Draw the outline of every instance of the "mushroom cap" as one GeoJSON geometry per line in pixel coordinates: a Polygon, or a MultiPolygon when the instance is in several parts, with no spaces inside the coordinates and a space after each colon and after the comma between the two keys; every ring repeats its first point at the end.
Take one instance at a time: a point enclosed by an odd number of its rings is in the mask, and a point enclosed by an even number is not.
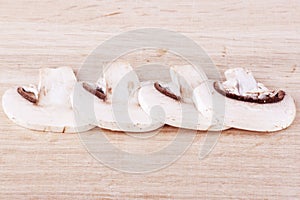
{"type": "MultiPolygon", "coordinates": [[[[226,126],[234,127],[235,128],[253,131],[265,132],[269,132],[278,131],[286,128],[291,125],[295,118],[296,112],[296,108],[295,103],[293,99],[289,94],[285,94],[284,98],[280,101],[275,103],[268,103],[262,104],[237,100],[226,97],[225,100],[225,117],[224,122],[226,126]]],[[[213,82],[211,82],[210,87],[214,90],[213,94],[217,96],[216,98],[224,98],[224,96],[214,89],[213,82]]]]}
{"type": "Polygon", "coordinates": [[[76,81],[76,79],[71,68],[62,67],[64,68],[51,69],[47,68],[40,70],[41,77],[40,81],[39,100],[37,104],[33,104],[18,94],[16,87],[7,90],[2,97],[2,104],[4,111],[8,117],[10,119],[14,122],[19,125],[33,130],[46,131],[68,133],[79,132],[86,131],[95,127],[85,120],[75,120],[74,112],[70,103],[70,95],[72,88],[76,81]],[[53,81],[50,80],[52,76],[53,81]],[[59,91],[55,91],[59,88],[59,91]]]}

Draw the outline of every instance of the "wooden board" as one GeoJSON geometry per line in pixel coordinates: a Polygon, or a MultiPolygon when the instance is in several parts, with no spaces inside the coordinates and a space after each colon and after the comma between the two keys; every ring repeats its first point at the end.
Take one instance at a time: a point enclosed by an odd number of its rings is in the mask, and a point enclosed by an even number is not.
{"type": "MultiPolygon", "coordinates": [[[[297,109],[300,105],[300,1],[294,0],[238,1],[234,0],[216,1],[175,1],[171,0],[161,1],[117,1],[111,2],[91,0],[56,1],[18,0],[10,1],[0,0],[0,96],[11,86],[36,82],[38,69],[42,67],[51,67],[70,66],[77,70],[93,50],[103,41],[123,32],[143,27],[153,27],[169,29],[183,34],[192,39],[206,51],[221,72],[232,67],[246,67],[253,71],[258,80],[270,87],[283,88],[295,97],[297,109]]],[[[0,107],[0,199],[138,199],[142,198],[157,199],[229,199],[295,199],[300,198],[300,116],[298,111],[296,119],[291,127],[281,132],[265,134],[238,130],[229,130],[222,133],[213,151],[203,161],[198,158],[200,146],[204,141],[206,133],[198,133],[192,144],[181,158],[166,168],[148,174],[129,174],[106,167],[92,157],[84,147],[77,135],[45,133],[31,131],[17,126],[8,120],[0,107]]],[[[134,153],[145,153],[154,151],[173,141],[176,134],[172,128],[167,128],[165,132],[145,140],[135,139],[125,134],[107,133],[108,138],[119,148],[134,153]]],[[[153,61],[160,56],[161,51],[152,54],[153,61]]],[[[130,61],[134,62],[142,58],[133,56],[130,61]]]]}

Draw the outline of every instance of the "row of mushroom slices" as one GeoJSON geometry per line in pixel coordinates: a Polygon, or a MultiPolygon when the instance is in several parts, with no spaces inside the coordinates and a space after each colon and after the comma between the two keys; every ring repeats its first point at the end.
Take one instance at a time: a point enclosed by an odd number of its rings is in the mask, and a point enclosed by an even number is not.
{"type": "Polygon", "coordinates": [[[7,90],[2,97],[2,106],[8,118],[19,125],[33,130],[70,133],[87,131],[97,126],[108,130],[131,132],[146,132],[158,129],[165,124],[186,129],[218,131],[235,128],[253,131],[268,132],[282,130],[291,125],[296,115],[296,108],[293,98],[283,90],[278,91],[270,90],[256,81],[251,72],[241,68],[230,69],[225,72],[226,82],[221,82],[210,80],[202,73],[192,66],[188,65],[170,67],[171,82],[140,82],[139,78],[129,63],[115,62],[103,71],[103,76],[93,83],[91,82],[78,81],[72,69],[68,67],[54,68],[40,68],[39,84],[12,88],[7,90]]]}

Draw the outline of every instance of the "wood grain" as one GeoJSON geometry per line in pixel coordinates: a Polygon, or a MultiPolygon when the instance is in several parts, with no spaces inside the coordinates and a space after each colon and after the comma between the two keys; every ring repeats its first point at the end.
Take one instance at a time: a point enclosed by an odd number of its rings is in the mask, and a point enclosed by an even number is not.
{"type": "MultiPolygon", "coordinates": [[[[204,48],[221,72],[231,67],[244,66],[253,71],[258,80],[270,87],[282,88],[293,95],[298,109],[300,105],[300,1],[293,0],[240,1],[236,0],[196,1],[179,0],[153,1],[116,1],[112,2],[92,0],[88,1],[80,0],[65,1],[59,0],[38,1],[34,0],[0,0],[0,96],[11,86],[36,82],[39,67],[51,67],[70,66],[77,70],[93,50],[106,39],[123,32],[143,27],[153,27],[164,28],[179,32],[192,39],[204,48]]],[[[213,151],[203,160],[198,159],[199,148],[205,138],[205,133],[199,133],[190,147],[179,160],[167,167],[155,172],[135,175],[117,171],[102,165],[87,152],[77,135],[42,133],[28,130],[17,126],[7,119],[1,107],[0,112],[1,123],[0,128],[0,199],[138,199],[142,198],[157,199],[280,199],[300,199],[300,116],[298,111],[296,119],[291,127],[281,132],[265,134],[236,130],[229,130],[222,133],[213,151]]],[[[163,147],[174,139],[174,129],[166,128],[166,132],[142,141],[123,134],[107,133],[108,138],[119,148],[131,152],[147,152],[163,147]]],[[[146,58],[127,55],[131,62],[143,62],[146,58]]],[[[160,52],[152,52],[149,62],[157,60],[160,52]]]]}

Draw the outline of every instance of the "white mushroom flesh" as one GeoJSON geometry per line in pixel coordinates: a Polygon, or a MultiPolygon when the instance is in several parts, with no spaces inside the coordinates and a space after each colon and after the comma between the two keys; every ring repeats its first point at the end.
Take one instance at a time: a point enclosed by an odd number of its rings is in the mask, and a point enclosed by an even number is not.
{"type": "Polygon", "coordinates": [[[191,65],[185,65],[181,66],[172,66],[170,69],[170,73],[172,81],[179,89],[181,98],[182,98],[182,101],[188,103],[192,103],[192,99],[191,99],[193,92],[194,89],[199,85],[206,80],[207,80],[207,78],[205,74],[197,70],[191,65]]]}

